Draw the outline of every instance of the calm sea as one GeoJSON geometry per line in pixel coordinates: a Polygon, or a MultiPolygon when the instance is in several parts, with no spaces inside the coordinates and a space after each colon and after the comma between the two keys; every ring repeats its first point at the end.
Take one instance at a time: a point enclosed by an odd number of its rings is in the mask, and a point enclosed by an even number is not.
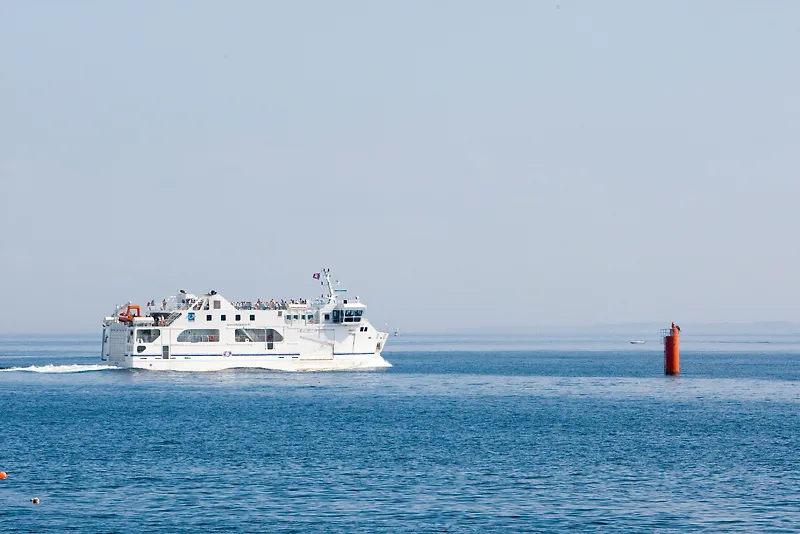
{"type": "Polygon", "coordinates": [[[99,336],[0,336],[0,470],[9,474],[0,484],[0,532],[551,532],[555,531],[640,532],[800,532],[800,335],[720,335],[700,337],[683,334],[681,377],[665,377],[658,337],[631,346],[628,333],[562,333],[556,335],[517,335],[482,337],[456,335],[401,335],[390,339],[385,355],[394,367],[374,372],[285,373],[254,371],[191,374],[115,371],[99,366],[99,336]]]}

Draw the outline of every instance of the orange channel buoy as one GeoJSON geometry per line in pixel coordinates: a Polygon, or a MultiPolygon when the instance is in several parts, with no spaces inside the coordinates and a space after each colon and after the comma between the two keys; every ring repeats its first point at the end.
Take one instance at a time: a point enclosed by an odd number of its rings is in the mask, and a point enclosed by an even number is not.
{"type": "Polygon", "coordinates": [[[7,473],[3,471],[0,471],[0,480],[8,478],[7,477],[7,473]]]}
{"type": "Polygon", "coordinates": [[[668,334],[664,338],[665,357],[664,364],[665,375],[676,376],[680,374],[680,360],[679,339],[680,327],[673,322],[670,329],[668,330],[668,334]]]}

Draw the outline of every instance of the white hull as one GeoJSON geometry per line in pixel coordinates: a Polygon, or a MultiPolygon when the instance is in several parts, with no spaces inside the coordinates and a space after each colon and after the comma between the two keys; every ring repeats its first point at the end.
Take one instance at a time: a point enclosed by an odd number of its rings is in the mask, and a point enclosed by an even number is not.
{"type": "Polygon", "coordinates": [[[281,371],[317,371],[373,369],[391,367],[391,364],[378,355],[371,355],[353,357],[343,356],[336,356],[332,359],[318,360],[311,360],[301,359],[297,356],[284,356],[194,356],[190,358],[171,358],[166,360],[158,358],[126,358],[122,361],[108,362],[116,366],[126,368],[165,371],[209,372],[233,369],[244,369],[248,368],[281,371]]]}
{"type": "MultiPolygon", "coordinates": [[[[104,343],[103,361],[118,367],[154,370],[185,371],[213,371],[242,368],[255,368],[288,371],[370,369],[392,366],[380,356],[388,336],[385,332],[377,332],[367,323],[355,325],[342,325],[335,327],[305,325],[301,327],[285,326],[271,328],[275,342],[236,342],[236,327],[214,330],[220,332],[212,341],[178,341],[185,326],[135,329],[113,324],[106,329],[108,341],[104,343]],[[158,337],[150,343],[138,336],[159,331],[158,337]]],[[[277,312],[261,312],[265,323],[271,323],[268,319],[277,312]]]]}
{"type": "Polygon", "coordinates": [[[310,303],[304,300],[279,303],[233,303],[213,291],[200,297],[183,293],[163,300],[161,305],[148,302],[148,315],[142,318],[139,305],[127,305],[123,312],[120,306],[113,316],[106,317],[103,328],[102,360],[117,367],[154,370],[203,372],[242,368],[254,368],[287,371],[370,369],[392,366],[380,356],[389,334],[375,329],[364,314],[365,306],[358,300],[338,299],[326,271],[324,278],[329,287],[329,296],[310,303]]]}

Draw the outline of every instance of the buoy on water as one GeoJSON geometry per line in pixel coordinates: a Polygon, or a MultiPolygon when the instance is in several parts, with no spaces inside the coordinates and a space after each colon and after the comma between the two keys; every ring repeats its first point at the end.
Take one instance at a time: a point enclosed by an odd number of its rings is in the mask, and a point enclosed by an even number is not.
{"type": "Polygon", "coordinates": [[[34,505],[38,505],[39,503],[39,498],[35,497],[31,499],[31,501],[34,505]]]}
{"type": "Polygon", "coordinates": [[[0,480],[2,480],[7,478],[7,473],[3,471],[0,471],[0,480]]]}
{"type": "Polygon", "coordinates": [[[662,335],[664,343],[664,369],[665,375],[672,376],[676,376],[680,374],[679,339],[680,327],[673,322],[670,329],[662,331],[662,335]]]}

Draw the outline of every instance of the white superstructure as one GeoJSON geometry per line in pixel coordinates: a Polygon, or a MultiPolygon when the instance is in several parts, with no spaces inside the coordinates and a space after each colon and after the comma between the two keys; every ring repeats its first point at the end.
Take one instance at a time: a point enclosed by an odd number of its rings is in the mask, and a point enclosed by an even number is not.
{"type": "Polygon", "coordinates": [[[326,269],[313,276],[327,286],[328,294],[312,301],[231,302],[214,291],[198,296],[182,291],[159,302],[149,302],[143,313],[140,306],[129,303],[118,307],[113,315],[105,318],[103,323],[102,360],[119,367],[157,370],[194,371],[211,371],[234,368],[259,368],[297,371],[371,368],[391,366],[380,355],[389,334],[375,330],[365,315],[366,306],[357,299],[347,299],[345,290],[334,288],[330,278],[330,271],[326,269]]]}

